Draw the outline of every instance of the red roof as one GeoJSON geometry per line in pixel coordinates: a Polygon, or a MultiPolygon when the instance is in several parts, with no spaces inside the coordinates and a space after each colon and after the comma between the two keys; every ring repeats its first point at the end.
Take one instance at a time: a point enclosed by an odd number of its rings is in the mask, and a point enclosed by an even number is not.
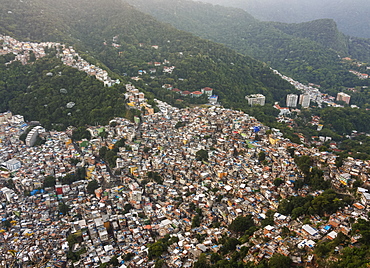
{"type": "Polygon", "coordinates": [[[177,88],[173,88],[172,91],[178,92],[182,91],[181,90],[177,88]]]}
{"type": "Polygon", "coordinates": [[[199,91],[195,91],[193,92],[192,93],[192,94],[197,95],[202,95],[203,93],[199,91]]]}
{"type": "Polygon", "coordinates": [[[205,91],[212,91],[213,89],[209,87],[206,87],[202,89],[205,91]]]}
{"type": "Polygon", "coordinates": [[[182,91],[182,94],[187,95],[188,95],[192,92],[188,91],[182,91]]]}

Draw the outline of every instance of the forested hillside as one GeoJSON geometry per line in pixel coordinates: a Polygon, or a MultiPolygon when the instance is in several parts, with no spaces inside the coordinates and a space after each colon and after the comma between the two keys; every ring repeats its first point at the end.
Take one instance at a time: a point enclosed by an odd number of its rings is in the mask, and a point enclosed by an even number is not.
{"type": "Polygon", "coordinates": [[[0,57],[0,76],[2,81],[0,81],[0,111],[10,110],[25,116],[27,120],[39,120],[45,128],[64,129],[70,125],[78,126],[88,124],[108,124],[108,119],[116,116],[127,117],[131,117],[132,111],[126,109],[123,94],[125,90],[124,86],[118,85],[108,88],[95,78],[73,68],[63,65],[59,58],[49,56],[35,61],[34,64],[23,65],[18,61],[6,67],[4,63],[12,57],[10,55],[0,57]],[[67,103],[74,103],[74,107],[68,107],[67,103]]]}
{"type": "Polygon", "coordinates": [[[370,22],[370,18],[367,14],[370,7],[369,1],[365,0],[340,1],[324,0],[244,0],[201,0],[204,2],[226,6],[240,8],[245,10],[256,18],[265,21],[275,21],[289,23],[299,23],[319,19],[333,19],[338,25],[340,31],[348,35],[366,38],[370,38],[370,33],[368,30],[368,26],[370,22]]]}
{"type": "MultiPolygon", "coordinates": [[[[195,91],[203,87],[212,87],[222,102],[227,107],[242,108],[246,106],[245,94],[260,93],[265,94],[268,102],[279,101],[284,99],[287,93],[295,92],[294,88],[275,74],[265,65],[249,57],[243,56],[224,46],[209,41],[203,40],[188,33],[180,31],[169,25],[158,22],[152,17],[138,11],[131,6],[120,1],[110,0],[102,2],[97,0],[91,1],[82,0],[77,2],[69,0],[55,1],[38,0],[18,2],[7,0],[0,8],[2,17],[0,31],[21,40],[50,41],[65,42],[84,54],[84,58],[99,62],[121,78],[127,76],[127,82],[130,77],[141,75],[132,82],[146,92],[149,99],[155,96],[174,104],[183,105],[194,101],[162,88],[162,84],[169,83],[181,90],[195,91]],[[163,72],[164,68],[169,68],[174,65],[173,72],[163,72]],[[23,23],[23,18],[32,23],[23,23]],[[157,61],[160,66],[153,66],[157,61]]],[[[109,97],[118,99],[117,94],[112,92],[109,97]]],[[[19,109],[13,112],[27,113],[27,111],[19,109]]],[[[35,86],[35,91],[39,92],[39,88],[35,86]]]]}
{"type": "Polygon", "coordinates": [[[257,20],[243,10],[190,1],[149,0],[126,0],[136,7],[154,16],[158,19],[172,24],[179,28],[223,44],[240,52],[258,59],[267,63],[273,67],[294,78],[303,82],[310,82],[319,84],[325,88],[336,88],[342,86],[350,87],[364,84],[348,72],[348,68],[342,64],[341,58],[348,56],[370,63],[369,45],[370,41],[366,39],[352,38],[347,37],[338,31],[335,23],[331,20],[319,20],[307,23],[297,24],[290,24],[263,22],[257,20]]]}

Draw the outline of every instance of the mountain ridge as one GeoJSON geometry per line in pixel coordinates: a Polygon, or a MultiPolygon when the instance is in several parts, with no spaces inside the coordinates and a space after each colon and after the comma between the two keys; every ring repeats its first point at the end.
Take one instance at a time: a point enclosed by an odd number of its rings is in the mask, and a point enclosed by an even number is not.
{"type": "Polygon", "coordinates": [[[312,22],[292,25],[288,24],[268,22],[262,22],[254,18],[244,10],[190,1],[173,2],[165,0],[156,1],[136,0],[126,0],[139,9],[152,15],[164,22],[171,23],[179,29],[190,31],[197,35],[226,45],[245,55],[249,55],[266,63],[292,77],[303,82],[309,82],[320,84],[325,87],[332,88],[343,86],[351,87],[360,84],[354,77],[347,73],[349,69],[340,62],[342,57],[354,55],[359,60],[370,62],[370,55],[366,47],[370,45],[370,40],[355,38],[350,38],[339,32],[333,20],[318,20],[312,22]]]}
{"type": "Polygon", "coordinates": [[[202,2],[216,4],[228,7],[240,8],[251,14],[256,18],[263,21],[276,21],[286,23],[299,23],[322,19],[332,19],[336,21],[341,32],[345,33],[347,35],[355,36],[361,38],[370,38],[368,27],[370,21],[367,15],[367,11],[369,8],[369,2],[365,0],[343,1],[338,1],[336,2],[328,0],[307,1],[283,0],[226,0],[202,0],[202,2]]]}

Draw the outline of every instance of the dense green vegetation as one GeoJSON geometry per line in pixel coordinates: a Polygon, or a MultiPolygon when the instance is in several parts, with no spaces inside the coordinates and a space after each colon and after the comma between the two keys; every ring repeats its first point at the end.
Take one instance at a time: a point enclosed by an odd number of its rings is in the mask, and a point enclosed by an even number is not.
{"type": "Polygon", "coordinates": [[[347,68],[341,62],[341,57],[350,56],[366,62],[370,62],[370,55],[368,49],[369,39],[350,38],[338,32],[335,23],[331,20],[320,20],[299,24],[290,24],[263,22],[257,20],[243,10],[190,1],[180,1],[158,0],[154,1],[140,0],[127,0],[134,6],[154,16],[158,19],[172,24],[180,29],[188,31],[205,38],[222,43],[240,52],[265,62],[274,68],[302,82],[309,82],[319,84],[324,88],[351,87],[365,83],[348,72],[347,68]]]}
{"type": "Polygon", "coordinates": [[[125,91],[124,86],[118,85],[108,88],[96,79],[76,69],[63,65],[62,62],[51,55],[41,59],[30,65],[23,65],[18,62],[5,66],[6,57],[0,57],[0,75],[1,79],[0,84],[0,111],[10,110],[15,113],[21,114],[25,116],[26,120],[38,120],[45,128],[64,129],[70,125],[80,126],[86,124],[108,124],[108,120],[115,116],[120,116],[124,117],[127,113],[125,105],[125,99],[123,95],[125,91]],[[75,106],[69,110],[65,105],[70,102],[74,102],[75,106]],[[60,89],[66,89],[67,93],[60,92],[60,89]],[[53,76],[45,76],[49,72],[53,73],[53,76]]]}
{"type": "MultiPolygon", "coordinates": [[[[363,109],[355,109],[347,107],[341,108],[326,107],[321,109],[316,109],[304,110],[298,115],[292,117],[295,119],[294,131],[301,133],[309,140],[313,137],[323,136],[326,137],[331,137],[337,144],[338,150],[336,152],[342,155],[342,157],[350,156],[361,159],[370,159],[370,138],[365,134],[370,132],[370,111],[363,109]],[[314,115],[321,117],[320,122],[323,126],[322,131],[317,131],[317,125],[314,126],[310,123],[314,115]]],[[[320,150],[325,151],[331,151],[330,144],[331,140],[320,146],[320,150]]]]}
{"type": "Polygon", "coordinates": [[[150,245],[149,244],[148,255],[149,259],[157,258],[161,256],[164,252],[166,252],[169,246],[179,241],[178,237],[172,236],[174,237],[169,237],[171,236],[167,234],[164,238],[160,239],[156,242],[150,245]]]}
{"type": "MultiPolygon", "coordinates": [[[[103,3],[99,1],[52,1],[36,0],[32,5],[26,1],[19,3],[7,0],[0,8],[4,18],[0,26],[1,31],[21,40],[52,41],[56,40],[74,45],[85,59],[106,68],[112,77],[137,76],[140,69],[146,71],[135,84],[146,93],[146,97],[150,100],[155,96],[177,106],[182,107],[190,103],[205,103],[207,98],[196,98],[184,97],[162,88],[162,84],[169,83],[181,90],[195,91],[207,86],[212,87],[224,106],[241,109],[246,106],[245,94],[260,93],[266,95],[267,102],[282,101],[288,93],[296,92],[294,88],[286,82],[282,80],[263,64],[248,57],[243,56],[221,45],[195,37],[188,33],[177,30],[169,25],[161,23],[146,15],[119,1],[111,0],[103,3]],[[163,73],[164,65],[177,66],[172,73],[163,73]],[[24,17],[35,20],[35,24],[19,24],[24,17]],[[153,62],[160,62],[161,66],[156,67],[156,73],[150,75],[149,70],[154,68],[153,62]],[[43,14],[34,18],[38,6],[43,6],[43,14]],[[112,46],[113,37],[117,47],[112,46]],[[56,20],[48,20],[51,15],[56,20]],[[39,25],[41,30],[33,30],[39,25]],[[64,30],[51,31],[51,28],[64,30]]],[[[7,68],[2,67],[3,77],[2,91],[5,97],[1,104],[2,109],[12,109],[14,112],[24,114],[28,120],[43,118],[41,123],[49,127],[105,123],[113,116],[129,116],[122,98],[123,86],[115,86],[111,88],[103,88],[101,84],[93,78],[70,68],[63,66],[54,58],[46,58],[29,66],[21,66],[16,63],[7,68]],[[50,71],[54,73],[62,72],[62,76],[55,75],[49,78],[40,75],[50,71]],[[70,101],[76,102],[74,109],[66,109],[64,105],[70,101]],[[14,87],[15,79],[18,75],[22,78],[19,87],[14,87]],[[68,94],[57,92],[62,88],[67,88],[68,94]],[[65,80],[64,75],[70,78],[65,80]]]]}
{"type": "Polygon", "coordinates": [[[234,232],[239,234],[243,233],[249,229],[250,228],[254,226],[254,224],[253,219],[251,215],[249,215],[244,217],[240,216],[238,217],[229,225],[228,229],[234,232]]]}
{"type": "Polygon", "coordinates": [[[309,196],[305,197],[297,196],[291,196],[286,199],[283,199],[280,203],[277,211],[282,214],[287,215],[291,215],[293,219],[295,219],[303,215],[309,216],[310,215],[319,215],[323,216],[325,215],[329,215],[337,211],[341,207],[347,203],[344,201],[350,202],[350,199],[346,198],[341,200],[339,195],[333,190],[330,189],[323,192],[322,194],[315,197],[309,196]]]}
{"type": "MultiPolygon", "coordinates": [[[[115,166],[116,168],[116,161],[118,157],[117,153],[119,152],[119,148],[124,147],[125,147],[125,141],[127,141],[123,138],[116,142],[111,150],[104,146],[99,149],[99,157],[108,163],[110,167],[114,168],[115,166]]],[[[130,150],[130,148],[125,148],[128,150],[130,150]]]]}
{"type": "Polygon", "coordinates": [[[369,258],[370,249],[369,245],[370,237],[370,221],[362,219],[358,219],[356,223],[354,223],[352,227],[352,231],[350,235],[356,237],[356,241],[350,241],[349,237],[342,233],[338,233],[338,236],[334,240],[330,241],[324,241],[317,245],[314,251],[315,254],[318,258],[317,262],[320,266],[333,268],[336,267],[345,268],[349,267],[353,268],[358,267],[367,267],[369,258]],[[331,260],[326,257],[329,255],[337,255],[338,257],[336,260],[331,260]],[[338,255],[338,248],[341,248],[340,253],[342,254],[338,255]]]}
{"type": "Polygon", "coordinates": [[[291,0],[209,0],[201,0],[205,2],[244,9],[256,18],[265,21],[276,21],[290,23],[296,23],[314,20],[321,18],[327,18],[334,19],[337,23],[340,30],[349,35],[370,38],[370,34],[367,25],[369,25],[370,19],[367,15],[369,8],[369,2],[365,0],[347,1],[336,2],[329,0],[303,0],[301,1],[291,0]]]}

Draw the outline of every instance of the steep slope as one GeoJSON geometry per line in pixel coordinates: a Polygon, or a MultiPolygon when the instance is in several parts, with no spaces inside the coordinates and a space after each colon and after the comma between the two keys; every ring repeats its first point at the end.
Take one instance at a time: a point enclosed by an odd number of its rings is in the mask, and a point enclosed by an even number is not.
{"type": "Polygon", "coordinates": [[[336,23],[332,20],[328,19],[321,19],[303,23],[295,23],[291,24],[274,22],[276,23],[271,23],[275,28],[280,30],[285,33],[297,37],[302,38],[306,38],[316,42],[328,49],[333,49],[343,54],[348,53],[348,41],[344,34],[343,34],[338,31],[336,23]]]}
{"type": "Polygon", "coordinates": [[[113,72],[121,76],[133,77],[142,74],[133,81],[139,88],[146,90],[148,98],[155,96],[170,102],[179,104],[197,102],[195,99],[187,98],[162,88],[162,84],[169,83],[182,90],[194,91],[204,87],[212,87],[224,105],[236,108],[243,108],[248,104],[243,96],[253,93],[260,93],[265,94],[268,102],[279,101],[283,100],[288,92],[296,92],[293,87],[276,75],[265,65],[249,57],[245,57],[222,45],[203,40],[188,33],[180,31],[169,25],[161,23],[152,17],[140,12],[131,6],[118,0],[99,1],[95,0],[91,1],[84,0],[76,1],[67,0],[55,1],[37,0],[15,3],[10,0],[5,0],[6,4],[0,7],[3,18],[1,22],[1,28],[3,32],[13,35],[20,40],[27,39],[49,41],[49,38],[74,45],[80,51],[84,51],[86,60],[89,55],[94,57],[105,65],[113,72]],[[23,16],[35,20],[36,25],[50,25],[41,30],[34,30],[32,25],[24,25],[22,21],[23,16]],[[57,35],[45,34],[52,29],[60,29],[57,35]],[[43,13],[37,19],[33,17],[38,11],[43,13]],[[172,73],[163,71],[174,66],[172,73]],[[13,13],[7,13],[10,8],[13,13]],[[52,16],[56,20],[49,20],[52,16]],[[153,66],[158,62],[160,66],[153,66]],[[150,75],[151,69],[155,73],[150,75]],[[9,21],[13,23],[3,23],[9,21]]]}
{"type": "MultiPolygon", "coordinates": [[[[261,22],[255,19],[243,10],[190,1],[180,1],[158,0],[149,1],[145,0],[126,0],[141,10],[153,15],[158,19],[172,24],[179,28],[188,30],[200,36],[226,45],[244,54],[249,55],[267,63],[288,75],[304,82],[311,82],[319,84],[327,88],[332,88],[340,86],[354,86],[361,82],[348,73],[348,69],[342,66],[340,57],[351,55],[350,51],[356,51],[357,59],[369,61],[368,54],[364,49],[364,43],[361,48],[354,40],[346,38],[343,34],[339,33],[334,22],[330,20],[321,20],[303,24],[288,24],[261,22]]],[[[367,44],[365,40],[360,41],[367,44]]]]}
{"type": "Polygon", "coordinates": [[[124,86],[104,87],[103,83],[81,71],[64,65],[55,55],[55,50],[50,55],[36,61],[33,64],[23,65],[19,62],[15,62],[9,65],[4,64],[15,57],[10,54],[5,56],[0,56],[0,111],[10,110],[15,113],[21,114],[25,116],[26,120],[40,120],[44,127],[56,129],[64,129],[70,125],[79,126],[87,124],[97,124],[95,123],[107,124],[109,119],[116,116],[124,117],[128,116],[124,101],[124,94],[125,90],[124,86]]]}
{"type": "Polygon", "coordinates": [[[229,7],[241,8],[245,10],[256,18],[265,21],[275,21],[289,23],[299,23],[313,20],[331,18],[338,24],[340,31],[348,35],[366,38],[370,38],[370,34],[368,30],[370,19],[368,15],[368,11],[370,7],[369,1],[365,0],[358,0],[346,1],[342,0],[338,1],[326,0],[302,0],[298,1],[294,0],[202,0],[202,2],[217,4],[229,7]]]}

